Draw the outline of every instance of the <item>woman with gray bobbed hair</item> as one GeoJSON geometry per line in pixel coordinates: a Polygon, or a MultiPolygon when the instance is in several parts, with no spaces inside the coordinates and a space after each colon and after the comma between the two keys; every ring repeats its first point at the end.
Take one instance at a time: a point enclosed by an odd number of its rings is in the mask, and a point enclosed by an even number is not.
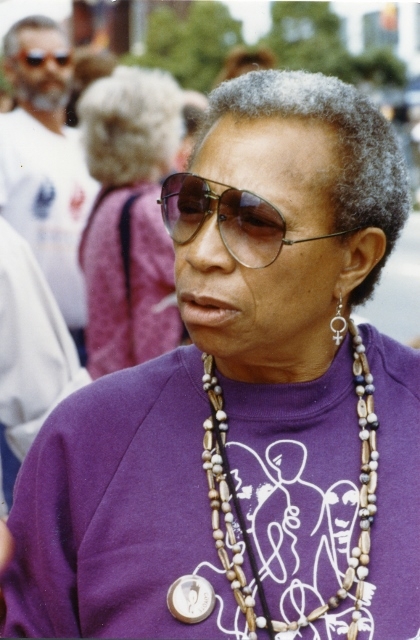
{"type": "Polygon", "coordinates": [[[160,191],[159,180],[169,171],[180,141],[182,93],[172,76],[159,70],[118,67],[111,76],[97,81],[82,95],[78,108],[90,173],[103,185],[83,236],[80,248],[80,260],[86,279],[88,299],[88,323],[86,333],[89,371],[94,378],[147,360],[173,348],[179,344],[182,328],[177,308],[161,301],[174,292],[173,267],[174,256],[172,244],[163,227],[156,200],[160,191]]]}

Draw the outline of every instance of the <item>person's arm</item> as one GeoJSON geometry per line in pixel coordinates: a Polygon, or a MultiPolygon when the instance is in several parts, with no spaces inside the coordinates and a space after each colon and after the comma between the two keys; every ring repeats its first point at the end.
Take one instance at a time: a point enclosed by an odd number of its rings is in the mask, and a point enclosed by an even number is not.
{"type": "MultiPolygon", "coordinates": [[[[0,623],[1,637],[80,637],[77,597],[76,560],[76,543],[71,518],[69,478],[66,472],[66,445],[62,436],[57,434],[51,438],[37,439],[24,462],[16,483],[14,507],[7,522],[15,540],[14,557],[1,577],[1,587],[5,602],[5,613],[0,623]]],[[[3,544],[4,565],[10,554],[10,540],[4,539],[3,544]]]]}
{"type": "Polygon", "coordinates": [[[1,346],[0,369],[0,421],[6,425],[6,437],[15,455],[22,461],[47,415],[59,401],[73,391],[90,382],[90,378],[86,370],[81,368],[78,360],[77,353],[64,321],[42,273],[28,245],[4,220],[0,218],[0,342],[1,346]]]}

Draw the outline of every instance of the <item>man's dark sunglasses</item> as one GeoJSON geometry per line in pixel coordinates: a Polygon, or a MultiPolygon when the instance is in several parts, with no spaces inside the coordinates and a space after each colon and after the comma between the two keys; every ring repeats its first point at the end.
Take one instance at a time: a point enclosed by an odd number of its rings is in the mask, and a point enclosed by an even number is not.
{"type": "Polygon", "coordinates": [[[249,191],[237,189],[225,184],[205,179],[190,173],[177,173],[169,176],[163,183],[160,201],[164,223],[173,241],[181,246],[195,239],[205,220],[216,211],[218,228],[224,245],[231,255],[242,265],[251,268],[264,268],[273,263],[280,253],[282,246],[339,236],[359,230],[360,227],[321,236],[292,240],[286,238],[286,222],[281,212],[273,205],[261,197],[249,191]],[[209,183],[227,188],[219,195],[211,189],[209,183]]]}
{"type": "Polygon", "coordinates": [[[21,51],[18,57],[21,62],[32,68],[44,66],[48,60],[54,60],[58,66],[65,67],[69,65],[72,61],[72,56],[70,51],[58,51],[54,53],[47,52],[39,49],[34,49],[29,51],[21,51]]]}

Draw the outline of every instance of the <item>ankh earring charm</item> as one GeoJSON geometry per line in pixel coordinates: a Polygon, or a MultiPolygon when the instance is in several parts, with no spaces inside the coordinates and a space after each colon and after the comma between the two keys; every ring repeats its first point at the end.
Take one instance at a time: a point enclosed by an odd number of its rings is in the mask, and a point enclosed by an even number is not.
{"type": "Polygon", "coordinates": [[[336,313],[335,317],[331,320],[330,324],[330,328],[333,334],[332,340],[339,346],[343,339],[348,326],[346,319],[341,315],[342,308],[343,308],[341,291],[339,301],[337,305],[336,313]]]}

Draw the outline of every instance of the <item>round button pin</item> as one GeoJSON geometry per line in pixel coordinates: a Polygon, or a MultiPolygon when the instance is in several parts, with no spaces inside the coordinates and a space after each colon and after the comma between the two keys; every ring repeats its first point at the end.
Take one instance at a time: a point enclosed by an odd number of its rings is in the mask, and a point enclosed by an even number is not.
{"type": "Polygon", "coordinates": [[[190,624],[198,623],[210,616],[214,608],[216,600],[214,590],[210,582],[201,576],[193,575],[185,575],[176,580],[170,587],[167,596],[167,603],[170,613],[177,619],[185,623],[190,624]]]}

